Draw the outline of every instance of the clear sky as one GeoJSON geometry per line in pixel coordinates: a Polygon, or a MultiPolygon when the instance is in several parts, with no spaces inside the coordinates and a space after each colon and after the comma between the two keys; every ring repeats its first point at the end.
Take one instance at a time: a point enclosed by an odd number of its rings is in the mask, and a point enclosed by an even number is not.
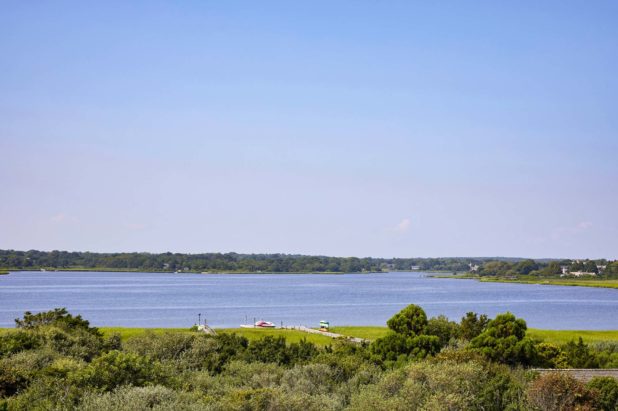
{"type": "Polygon", "coordinates": [[[273,252],[351,256],[501,256],[618,258],[618,1],[492,1],[396,2],[146,1],[63,2],[3,1],[0,7],[0,248],[86,251],[273,252]]]}

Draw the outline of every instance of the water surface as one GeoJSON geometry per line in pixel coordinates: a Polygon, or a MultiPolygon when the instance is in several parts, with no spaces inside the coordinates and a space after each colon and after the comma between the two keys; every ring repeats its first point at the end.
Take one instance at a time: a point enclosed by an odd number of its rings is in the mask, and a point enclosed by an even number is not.
{"type": "Polygon", "coordinates": [[[247,320],[264,319],[280,324],[317,326],[320,320],[328,320],[333,325],[384,325],[387,319],[411,302],[422,306],[430,317],[441,314],[457,320],[468,311],[485,313],[492,317],[501,312],[510,311],[526,320],[530,327],[550,329],[618,329],[618,289],[479,282],[472,280],[429,278],[426,273],[400,273],[325,275],[303,274],[207,274],[76,272],[18,272],[0,277],[0,327],[12,327],[14,318],[21,317],[24,311],[42,311],[65,306],[71,313],[80,314],[97,326],[156,327],[188,327],[197,322],[199,312],[214,327],[236,327],[247,320]]]}

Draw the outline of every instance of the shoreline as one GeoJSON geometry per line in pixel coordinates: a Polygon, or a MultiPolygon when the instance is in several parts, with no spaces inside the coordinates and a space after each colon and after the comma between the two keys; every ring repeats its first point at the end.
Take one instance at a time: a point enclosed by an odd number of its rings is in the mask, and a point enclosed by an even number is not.
{"type": "Polygon", "coordinates": [[[575,279],[571,278],[567,279],[558,278],[538,279],[517,279],[503,278],[457,275],[435,275],[429,277],[439,279],[449,279],[472,280],[480,282],[510,283],[523,284],[530,284],[562,286],[585,287],[599,288],[618,289],[618,279],[599,280],[597,279],[575,279]]]}
{"type": "Polygon", "coordinates": [[[389,272],[415,272],[413,271],[373,271],[351,272],[317,271],[282,272],[266,271],[178,271],[147,270],[127,269],[90,268],[58,268],[40,269],[0,269],[0,275],[6,275],[12,272],[47,272],[51,273],[56,272],[82,272],[87,273],[91,272],[134,273],[140,273],[149,274],[153,273],[170,274],[186,274],[211,275],[234,274],[295,274],[335,275],[356,274],[385,274],[389,272]]]}

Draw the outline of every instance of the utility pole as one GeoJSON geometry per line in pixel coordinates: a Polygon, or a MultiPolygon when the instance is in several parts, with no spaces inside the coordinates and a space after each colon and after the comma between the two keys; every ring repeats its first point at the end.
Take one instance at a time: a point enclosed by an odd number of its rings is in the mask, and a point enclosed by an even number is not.
{"type": "Polygon", "coordinates": [[[198,325],[201,325],[201,313],[198,313],[198,325]]]}

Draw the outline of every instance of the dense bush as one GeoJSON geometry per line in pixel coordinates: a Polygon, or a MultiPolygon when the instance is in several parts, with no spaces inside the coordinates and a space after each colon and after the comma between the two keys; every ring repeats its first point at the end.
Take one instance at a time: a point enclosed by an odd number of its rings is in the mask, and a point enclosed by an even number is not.
{"type": "Polygon", "coordinates": [[[527,328],[525,321],[522,319],[518,319],[511,313],[497,315],[494,320],[490,321],[485,330],[471,341],[471,348],[476,350],[482,354],[490,360],[512,365],[522,364],[526,365],[533,364],[536,359],[536,349],[532,340],[525,336],[527,328]]]}
{"type": "MultiPolygon", "coordinates": [[[[435,355],[440,350],[440,337],[433,335],[426,335],[428,324],[427,316],[422,308],[416,305],[409,305],[396,314],[386,322],[391,331],[385,336],[374,341],[370,347],[370,351],[374,360],[387,365],[395,363],[403,363],[411,359],[419,360],[431,355],[435,355]]],[[[438,327],[434,327],[434,331],[439,331],[438,327]]]]}
{"type": "Polygon", "coordinates": [[[618,382],[615,378],[609,377],[595,377],[585,385],[588,389],[592,390],[597,400],[597,407],[602,410],[607,411],[614,411],[618,409],[618,382]]]}
{"type": "Polygon", "coordinates": [[[1,337],[2,356],[0,360],[0,410],[285,410],[504,410],[615,409],[618,401],[618,384],[614,379],[598,378],[585,385],[563,373],[537,376],[521,367],[530,364],[551,367],[610,364],[617,352],[616,344],[589,346],[580,340],[561,345],[535,342],[527,338],[525,322],[507,313],[489,321],[470,312],[459,325],[441,316],[428,320],[420,306],[409,306],[393,317],[389,334],[369,345],[338,341],[327,347],[318,347],[306,341],[288,344],[283,338],[269,337],[252,341],[234,334],[207,335],[199,333],[150,333],[121,342],[116,338],[105,340],[82,319],[68,326],[76,318],[61,310],[34,317],[29,313],[22,327],[1,337]]]}
{"type": "Polygon", "coordinates": [[[596,408],[597,400],[595,392],[585,387],[585,385],[568,374],[561,372],[553,372],[542,375],[531,383],[527,393],[530,404],[534,409],[541,410],[592,410],[596,408]]]}

